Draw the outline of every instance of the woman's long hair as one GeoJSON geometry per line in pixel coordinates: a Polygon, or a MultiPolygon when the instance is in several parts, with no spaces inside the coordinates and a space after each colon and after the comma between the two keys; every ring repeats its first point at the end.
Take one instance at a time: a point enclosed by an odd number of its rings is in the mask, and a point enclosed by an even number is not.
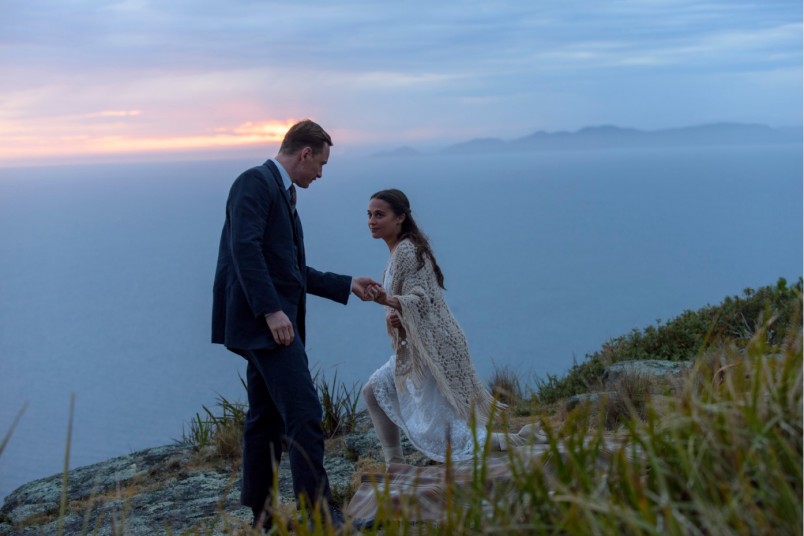
{"type": "Polygon", "coordinates": [[[407,238],[415,245],[418,264],[417,270],[423,268],[425,261],[425,255],[430,258],[438,283],[441,288],[445,288],[443,275],[430,246],[428,238],[418,227],[412,215],[409,201],[406,195],[401,191],[397,189],[386,189],[378,192],[372,195],[370,199],[379,199],[388,203],[396,216],[404,214],[406,217],[402,223],[399,238],[400,241],[407,238]]]}

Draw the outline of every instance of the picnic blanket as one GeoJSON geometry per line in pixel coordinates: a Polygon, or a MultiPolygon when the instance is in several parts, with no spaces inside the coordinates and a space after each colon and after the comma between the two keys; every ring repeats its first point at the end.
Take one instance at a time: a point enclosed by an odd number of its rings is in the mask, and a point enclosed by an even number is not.
{"type": "MultiPolygon", "coordinates": [[[[556,455],[563,455],[568,451],[565,445],[536,444],[514,448],[510,453],[501,453],[489,456],[482,463],[473,460],[420,467],[403,464],[391,464],[385,473],[363,473],[357,491],[347,506],[345,513],[353,520],[356,526],[371,527],[377,518],[404,519],[409,522],[429,522],[438,523],[444,519],[448,501],[460,501],[479,485],[483,487],[483,494],[489,498],[499,486],[509,486],[511,494],[516,493],[511,485],[515,472],[537,469],[550,472],[550,461],[556,455]]],[[[612,442],[604,442],[600,451],[601,463],[620,446],[612,442]]]]}

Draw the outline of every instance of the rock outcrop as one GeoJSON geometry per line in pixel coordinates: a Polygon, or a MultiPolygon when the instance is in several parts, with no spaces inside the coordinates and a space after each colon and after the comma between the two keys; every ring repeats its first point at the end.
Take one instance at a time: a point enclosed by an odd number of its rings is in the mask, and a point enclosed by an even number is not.
{"type": "MultiPolygon", "coordinates": [[[[88,534],[106,535],[123,534],[130,536],[191,532],[211,535],[230,534],[236,529],[249,527],[252,512],[239,504],[240,473],[239,460],[221,460],[211,448],[199,449],[189,445],[174,444],[141,451],[70,471],[65,488],[63,474],[58,474],[26,484],[9,494],[0,510],[0,535],[28,536],[59,533],[60,527],[65,535],[88,534]],[[67,491],[65,514],[60,515],[63,491],[67,491]]],[[[357,460],[378,461],[379,445],[367,416],[364,412],[359,417],[355,432],[328,442],[325,464],[336,500],[348,500],[355,486],[353,482],[357,460]]],[[[280,502],[293,506],[292,480],[286,455],[279,468],[280,502]]]]}
{"type": "Polygon", "coordinates": [[[587,404],[594,408],[598,407],[604,400],[617,396],[619,387],[618,383],[632,379],[641,378],[651,383],[667,386],[677,383],[691,370],[693,365],[693,361],[679,361],[647,359],[616,362],[606,366],[600,379],[601,390],[578,394],[568,397],[565,402],[566,409],[570,411],[582,404],[587,404]]]}
{"type": "Polygon", "coordinates": [[[628,374],[635,374],[658,379],[677,378],[689,370],[695,364],[691,361],[677,361],[650,359],[643,359],[641,360],[631,360],[618,362],[607,366],[604,370],[602,378],[604,383],[610,383],[618,378],[628,374]]]}
{"type": "MultiPolygon", "coordinates": [[[[241,479],[240,461],[221,459],[211,447],[201,448],[183,444],[174,444],[140,451],[70,471],[65,485],[63,474],[58,474],[26,484],[10,494],[0,509],[0,535],[27,536],[62,533],[66,535],[86,534],[138,536],[142,535],[196,533],[211,535],[231,534],[249,526],[252,512],[238,503],[241,479]],[[62,496],[67,499],[62,516],[62,496]]],[[[358,414],[355,431],[328,441],[325,463],[335,499],[342,504],[349,500],[359,484],[356,474],[364,470],[382,470],[381,448],[365,411],[358,414]]],[[[583,402],[594,404],[624,376],[636,374],[659,378],[676,378],[689,368],[689,363],[647,360],[619,363],[608,367],[602,379],[603,393],[590,393],[571,398],[566,402],[571,407],[583,402]]],[[[293,509],[292,479],[286,455],[279,468],[280,502],[293,509]]],[[[425,465],[428,459],[414,450],[403,433],[403,446],[409,465],[425,465]]]]}

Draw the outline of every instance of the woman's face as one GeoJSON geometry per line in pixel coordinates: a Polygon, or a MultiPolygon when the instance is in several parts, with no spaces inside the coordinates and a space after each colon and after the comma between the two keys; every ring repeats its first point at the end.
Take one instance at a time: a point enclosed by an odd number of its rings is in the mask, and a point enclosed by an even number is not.
{"type": "Polygon", "coordinates": [[[396,215],[393,211],[389,202],[376,198],[371,200],[368,206],[368,225],[373,238],[377,239],[392,240],[396,239],[399,235],[401,231],[401,226],[405,216],[403,215],[396,215]]]}

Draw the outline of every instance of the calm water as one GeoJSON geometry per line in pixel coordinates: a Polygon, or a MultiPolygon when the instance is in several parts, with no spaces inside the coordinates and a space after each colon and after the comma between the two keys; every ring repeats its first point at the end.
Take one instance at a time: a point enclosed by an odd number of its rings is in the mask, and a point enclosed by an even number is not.
{"type": "MultiPolygon", "coordinates": [[[[429,235],[446,276],[447,299],[466,332],[481,377],[490,378],[495,365],[511,367],[525,379],[560,373],[611,338],[754,287],[774,283],[780,275],[794,281],[802,274],[802,152],[799,146],[490,156],[427,156],[405,159],[360,159],[333,154],[323,179],[299,196],[310,264],[320,269],[379,278],[388,254],[384,243],[371,240],[364,221],[368,195],[382,188],[399,187],[408,193],[420,224],[429,235]]],[[[63,464],[70,394],[76,394],[76,407],[70,466],[75,467],[180,438],[184,423],[219,395],[234,400],[245,399],[238,377],[244,370],[242,360],[208,343],[211,285],[226,193],[236,174],[262,159],[246,161],[13,169],[0,169],[0,434],[4,434],[25,401],[29,406],[0,460],[0,499],[27,481],[59,472],[63,464]]],[[[349,384],[362,381],[390,355],[380,306],[354,300],[346,307],[313,297],[310,304],[308,349],[313,365],[349,384]]]]}

